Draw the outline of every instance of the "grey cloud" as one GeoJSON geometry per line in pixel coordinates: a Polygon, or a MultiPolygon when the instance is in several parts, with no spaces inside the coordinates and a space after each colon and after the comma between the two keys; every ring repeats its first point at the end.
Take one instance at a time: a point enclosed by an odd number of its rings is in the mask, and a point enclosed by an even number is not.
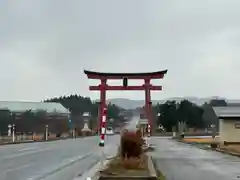
{"type": "MultiPolygon", "coordinates": [[[[1,63],[6,64],[5,68],[1,68],[1,76],[11,69],[15,71],[6,79],[1,77],[0,82],[7,88],[0,95],[3,99],[21,99],[40,100],[48,96],[53,96],[75,92],[85,95],[91,95],[88,90],[88,81],[82,72],[83,68],[104,71],[133,72],[140,71],[151,71],[168,68],[169,73],[164,81],[165,92],[153,94],[155,99],[172,96],[208,96],[215,95],[231,97],[238,97],[238,92],[232,88],[227,91],[222,90],[223,82],[225,87],[236,86],[239,74],[236,70],[240,67],[239,60],[240,55],[238,51],[240,43],[239,39],[240,25],[239,21],[240,13],[240,1],[207,0],[197,1],[190,0],[180,1],[162,1],[156,0],[148,1],[136,0],[128,1],[124,0],[120,1],[106,0],[102,1],[90,0],[72,0],[67,2],[62,0],[38,0],[34,1],[26,0],[13,3],[0,1],[0,26],[0,53],[1,63]],[[235,76],[229,81],[224,74],[235,76]],[[28,75],[33,76],[29,81],[28,75]],[[28,84],[34,85],[29,88],[28,84]],[[54,86],[50,85],[54,82],[54,86]]],[[[123,93],[128,97],[137,99],[141,98],[138,93],[123,93]]],[[[121,96],[121,93],[114,92],[115,96],[121,96]]]]}

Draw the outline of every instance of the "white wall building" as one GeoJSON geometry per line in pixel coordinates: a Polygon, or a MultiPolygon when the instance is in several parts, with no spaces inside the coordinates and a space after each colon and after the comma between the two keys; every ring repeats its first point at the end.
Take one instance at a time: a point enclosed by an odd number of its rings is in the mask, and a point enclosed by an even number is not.
{"type": "Polygon", "coordinates": [[[220,141],[221,143],[226,142],[231,142],[235,143],[236,142],[240,142],[240,107],[230,107],[226,106],[228,107],[214,107],[214,110],[219,119],[219,131],[220,141]]]}

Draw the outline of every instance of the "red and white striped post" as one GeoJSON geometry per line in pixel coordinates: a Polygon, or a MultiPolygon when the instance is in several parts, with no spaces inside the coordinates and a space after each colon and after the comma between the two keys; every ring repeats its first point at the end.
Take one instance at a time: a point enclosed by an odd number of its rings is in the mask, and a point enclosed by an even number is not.
{"type": "Polygon", "coordinates": [[[100,165],[103,169],[104,163],[104,150],[103,148],[105,144],[105,139],[106,129],[107,113],[107,108],[103,108],[103,112],[101,113],[102,115],[100,125],[100,136],[99,147],[102,147],[100,151],[101,151],[100,160],[100,165]]]}
{"type": "Polygon", "coordinates": [[[100,124],[100,136],[99,147],[104,147],[105,141],[106,127],[107,113],[107,108],[105,108],[104,107],[103,112],[100,124]]]}

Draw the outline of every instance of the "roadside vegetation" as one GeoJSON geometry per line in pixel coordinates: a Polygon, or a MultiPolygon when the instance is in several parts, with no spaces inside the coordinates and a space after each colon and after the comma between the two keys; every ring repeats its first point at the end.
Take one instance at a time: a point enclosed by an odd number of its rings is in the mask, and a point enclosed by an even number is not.
{"type": "Polygon", "coordinates": [[[193,103],[187,100],[183,100],[179,102],[173,101],[167,101],[163,104],[157,104],[157,105],[153,107],[154,115],[154,116],[156,120],[155,122],[158,127],[164,127],[161,129],[163,129],[167,132],[171,132],[175,128],[176,130],[176,124],[177,126],[178,122],[182,122],[186,124],[186,131],[190,128],[194,129],[198,129],[209,128],[213,123],[218,129],[218,119],[214,111],[213,112],[213,107],[220,106],[225,106],[228,104],[223,100],[213,99],[208,103],[204,103],[204,104],[200,106],[193,103]]]}
{"type": "MultiPolygon", "coordinates": [[[[47,103],[50,102],[54,102],[61,103],[64,107],[70,111],[70,117],[63,117],[57,113],[49,115],[46,111],[40,109],[36,111],[32,111],[31,109],[21,112],[17,116],[16,112],[12,112],[8,109],[4,109],[0,110],[0,134],[7,134],[9,124],[15,124],[16,130],[18,132],[24,133],[33,132],[37,132],[42,133],[45,129],[45,125],[51,122],[51,125],[48,127],[53,131],[65,132],[69,130],[73,125],[77,126],[83,122],[82,114],[85,112],[90,112],[92,116],[89,123],[90,128],[94,129],[98,124],[97,120],[98,112],[98,104],[87,97],[83,97],[79,95],[71,95],[69,96],[63,96],[45,100],[43,101],[47,103]],[[69,119],[71,119],[71,124],[69,123],[69,119]]],[[[119,123],[123,123],[124,119],[119,113],[124,110],[113,104],[108,104],[108,118],[116,120],[112,122],[112,127],[119,123]]]]}

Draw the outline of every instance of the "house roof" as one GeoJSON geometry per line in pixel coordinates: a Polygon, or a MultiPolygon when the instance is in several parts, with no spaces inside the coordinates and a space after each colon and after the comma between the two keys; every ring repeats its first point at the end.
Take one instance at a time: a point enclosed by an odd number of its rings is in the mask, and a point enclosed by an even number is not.
{"type": "Polygon", "coordinates": [[[15,101],[0,101],[0,110],[3,109],[8,109],[13,112],[23,112],[28,110],[37,111],[45,111],[48,113],[56,113],[68,114],[70,113],[68,109],[64,108],[60,103],[50,102],[33,102],[15,101]]]}
{"type": "Polygon", "coordinates": [[[223,107],[213,107],[214,111],[218,117],[219,118],[225,119],[234,118],[240,118],[240,107],[234,106],[227,106],[223,107]]]}

